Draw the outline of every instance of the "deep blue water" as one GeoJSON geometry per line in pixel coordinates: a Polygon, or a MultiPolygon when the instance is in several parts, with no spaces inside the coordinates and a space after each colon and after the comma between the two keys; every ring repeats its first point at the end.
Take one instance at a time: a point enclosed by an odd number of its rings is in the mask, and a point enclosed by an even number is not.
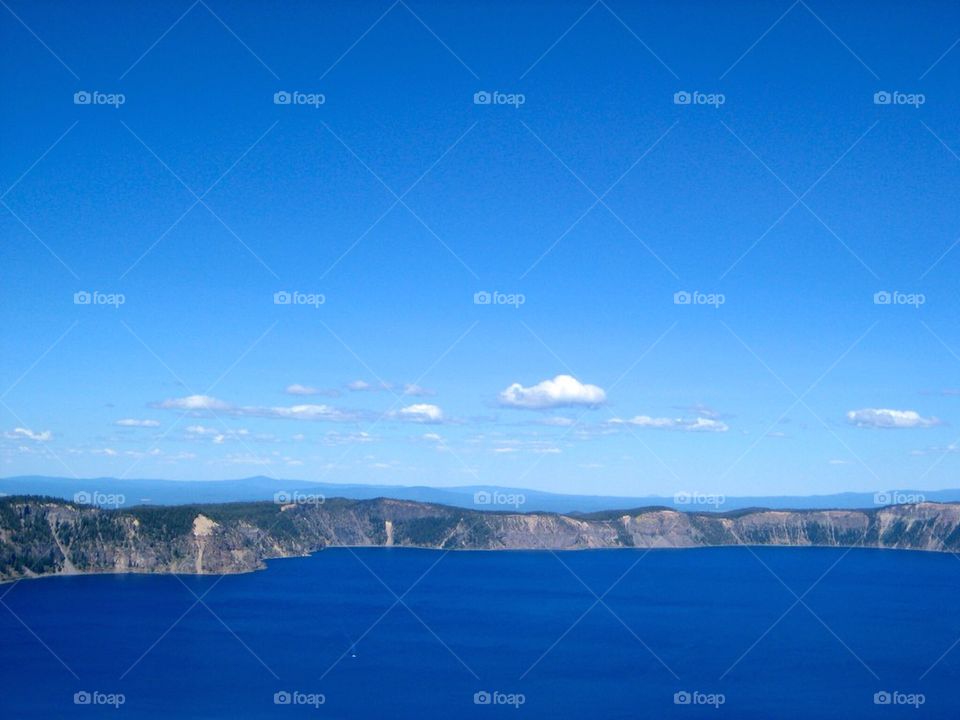
{"type": "Polygon", "coordinates": [[[0,718],[433,718],[547,717],[650,718],[960,718],[960,643],[960,573],[960,558],[945,554],[838,549],[726,548],[641,551],[448,553],[399,549],[329,550],[307,558],[272,561],[266,571],[224,578],[120,575],[44,579],[0,587],[0,698],[0,718]],[[122,693],[123,706],[75,705],[75,692],[122,693]],[[875,692],[922,693],[921,707],[874,704],[875,692]],[[274,694],[283,691],[323,695],[323,705],[275,705],[274,694]],[[473,696],[482,691],[523,695],[523,705],[476,705],[473,696]],[[721,706],[674,704],[677,692],[723,694],[721,706]]]}

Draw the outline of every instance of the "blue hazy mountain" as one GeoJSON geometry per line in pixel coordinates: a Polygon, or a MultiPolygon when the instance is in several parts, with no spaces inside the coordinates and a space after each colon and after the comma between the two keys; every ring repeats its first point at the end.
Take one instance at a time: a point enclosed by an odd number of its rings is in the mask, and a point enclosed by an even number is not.
{"type": "Polygon", "coordinates": [[[535,511],[570,513],[657,506],[704,511],[716,510],[727,511],[753,507],[769,507],[787,509],[863,508],[921,500],[936,502],[960,502],[960,489],[930,491],[914,490],[892,490],[878,493],[852,492],[824,495],[798,496],[755,496],[729,497],[682,493],[678,496],[617,496],[560,494],[520,488],[474,485],[441,488],[414,486],[323,483],[255,476],[231,480],[209,481],[183,481],[148,479],[123,479],[107,477],[81,479],[43,476],[18,476],[0,479],[0,495],[40,494],[72,500],[81,492],[95,505],[171,505],[191,503],[215,503],[274,499],[278,493],[319,495],[352,499],[369,499],[381,497],[432,503],[475,509],[535,511]]]}

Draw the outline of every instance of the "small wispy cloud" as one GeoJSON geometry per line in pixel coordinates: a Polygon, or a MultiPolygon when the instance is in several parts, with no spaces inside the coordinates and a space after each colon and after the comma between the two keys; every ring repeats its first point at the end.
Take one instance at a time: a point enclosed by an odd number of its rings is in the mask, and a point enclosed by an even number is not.
{"type": "Polygon", "coordinates": [[[17,427],[10,431],[5,433],[5,436],[10,439],[28,439],[35,442],[49,442],[52,438],[52,432],[48,430],[39,432],[34,431],[30,429],[21,427],[17,427]]]}
{"type": "Polygon", "coordinates": [[[188,411],[204,411],[225,410],[231,407],[228,403],[206,395],[192,395],[180,398],[172,398],[164,400],[155,406],[165,409],[172,409],[188,411]]]}
{"type": "Polygon", "coordinates": [[[217,411],[230,416],[340,422],[355,422],[364,416],[358,412],[343,410],[324,404],[312,404],[308,403],[289,406],[237,406],[219,399],[203,395],[194,395],[181,398],[168,399],[154,405],[161,408],[182,410],[197,416],[204,416],[217,411]]]}
{"type": "Polygon", "coordinates": [[[155,420],[145,419],[124,418],[116,421],[114,424],[118,426],[125,427],[150,428],[155,428],[160,426],[160,422],[155,420]]]}
{"type": "Polygon", "coordinates": [[[362,380],[355,380],[345,384],[347,389],[352,392],[376,392],[389,390],[393,387],[391,384],[383,382],[372,383],[362,380]]]}
{"type": "Polygon", "coordinates": [[[553,427],[570,427],[575,424],[575,420],[571,418],[560,416],[552,416],[535,421],[535,424],[543,425],[553,427]]]}
{"type": "Polygon", "coordinates": [[[341,395],[340,390],[319,388],[307,385],[299,384],[295,383],[287,386],[284,391],[287,395],[302,396],[315,396],[338,397],[341,395]]]}
{"type": "Polygon", "coordinates": [[[441,408],[436,405],[424,403],[417,403],[402,408],[394,414],[399,419],[415,422],[430,423],[439,423],[443,421],[444,417],[441,408]]]}
{"type": "Polygon", "coordinates": [[[729,431],[729,426],[722,421],[704,417],[686,418],[653,417],[644,415],[639,415],[629,419],[614,418],[607,422],[612,425],[628,425],[636,427],[673,431],[692,432],[711,432],[720,433],[729,431]]]}
{"type": "Polygon", "coordinates": [[[918,412],[911,410],[903,410],[871,408],[848,411],[846,416],[849,423],[861,428],[884,429],[924,428],[938,425],[942,422],[937,417],[923,417],[918,412]]]}

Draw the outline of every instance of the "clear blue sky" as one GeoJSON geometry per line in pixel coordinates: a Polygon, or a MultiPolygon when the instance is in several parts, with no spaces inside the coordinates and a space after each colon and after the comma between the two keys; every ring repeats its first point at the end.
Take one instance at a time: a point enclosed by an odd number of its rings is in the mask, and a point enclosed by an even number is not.
{"type": "Polygon", "coordinates": [[[257,474],[344,482],[516,485],[563,492],[768,494],[955,487],[960,459],[960,328],[957,321],[960,221],[960,9],[948,3],[734,3],[289,3],[30,3],[13,0],[0,10],[2,307],[0,473],[209,479],[257,474]],[[273,303],[277,291],[323,294],[323,305],[273,303]],[[522,294],[523,305],[473,303],[481,291],[522,294]],[[723,305],[674,303],[678,291],[722,295],[723,305]],[[273,103],[280,91],[323,95],[320,105],[273,103]],[[73,303],[82,291],[122,295],[123,305],[73,303]],[[922,304],[874,303],[881,291],[922,294],[922,304]],[[474,103],[481,91],[522,95],[522,104],[474,103]],[[700,93],[691,104],[674,103],[677,92],[700,93]],[[99,93],[90,104],[74,104],[77,92],[99,93]],[[877,105],[875,92],[903,93],[877,105]]]}

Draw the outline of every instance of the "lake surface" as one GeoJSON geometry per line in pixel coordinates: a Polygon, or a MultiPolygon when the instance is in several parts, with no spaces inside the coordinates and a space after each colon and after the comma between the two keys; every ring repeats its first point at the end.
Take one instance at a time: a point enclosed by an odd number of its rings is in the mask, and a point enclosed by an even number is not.
{"type": "Polygon", "coordinates": [[[677,718],[960,718],[960,558],[947,554],[843,549],[725,548],[689,550],[553,552],[442,552],[398,549],[327,550],[312,557],[272,561],[265,572],[223,577],[122,575],[51,578],[0,587],[0,704],[1,718],[490,718],[494,717],[677,718]]]}

